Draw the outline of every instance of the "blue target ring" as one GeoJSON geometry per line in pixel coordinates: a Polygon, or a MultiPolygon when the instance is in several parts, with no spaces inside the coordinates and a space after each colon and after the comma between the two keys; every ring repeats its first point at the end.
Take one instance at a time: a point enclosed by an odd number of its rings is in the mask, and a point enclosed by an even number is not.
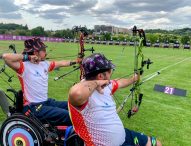
{"type": "Polygon", "coordinates": [[[14,143],[15,139],[20,138],[25,141],[26,146],[34,146],[34,140],[30,133],[24,129],[18,128],[17,128],[13,130],[9,133],[8,140],[8,142],[9,146],[14,146],[14,143]]]}

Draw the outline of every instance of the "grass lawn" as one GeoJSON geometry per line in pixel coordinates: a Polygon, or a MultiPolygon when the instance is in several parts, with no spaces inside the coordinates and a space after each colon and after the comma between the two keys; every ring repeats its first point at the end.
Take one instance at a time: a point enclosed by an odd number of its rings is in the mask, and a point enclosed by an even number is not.
{"type": "MultiPolygon", "coordinates": [[[[142,103],[139,112],[135,115],[128,119],[126,115],[131,103],[131,99],[129,99],[125,106],[124,110],[119,113],[119,114],[122,119],[124,124],[127,128],[147,134],[155,136],[160,139],[164,146],[191,146],[191,75],[190,71],[191,61],[191,51],[187,50],[167,48],[154,48],[144,48],[143,51],[145,59],[149,58],[154,62],[148,70],[145,68],[142,78],[146,78],[159,71],[162,73],[141,85],[141,89],[144,95],[142,103]],[[165,85],[182,89],[187,90],[187,96],[183,97],[157,92],[153,90],[155,84],[165,85]]],[[[104,53],[107,58],[111,59],[116,66],[116,69],[111,78],[118,78],[122,76],[127,75],[133,72],[134,62],[134,47],[124,46],[117,46],[86,44],[84,48],[89,48],[93,46],[96,52],[104,53]]],[[[67,100],[67,97],[69,89],[74,83],[79,81],[79,71],[76,71],[69,75],[55,82],[54,78],[67,72],[74,68],[71,67],[53,71],[49,76],[49,96],[61,100],[67,100]]],[[[67,57],[78,53],[78,44],[73,43],[46,43],[48,46],[48,57],[61,57],[65,60],[73,59],[76,57],[67,57]]],[[[8,49],[9,44],[14,43],[18,52],[20,52],[23,48],[23,42],[19,41],[16,42],[12,41],[0,41],[0,53],[8,49]]],[[[118,100],[119,104],[125,96],[129,94],[130,87],[116,92],[115,96],[118,100]]],[[[10,85],[19,91],[20,85],[15,73],[7,67],[7,72],[12,75],[14,75],[13,80],[10,85]]],[[[7,80],[6,76],[1,73],[0,76],[0,89],[5,91],[10,86],[3,80],[7,80]]],[[[0,124],[6,119],[0,108],[0,124]]],[[[86,55],[92,54],[89,52],[85,52],[86,55]]]]}

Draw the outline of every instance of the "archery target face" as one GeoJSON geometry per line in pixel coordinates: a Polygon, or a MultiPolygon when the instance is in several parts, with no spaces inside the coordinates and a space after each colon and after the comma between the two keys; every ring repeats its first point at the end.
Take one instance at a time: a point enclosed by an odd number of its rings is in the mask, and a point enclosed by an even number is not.
{"type": "Polygon", "coordinates": [[[5,126],[3,133],[3,143],[4,145],[15,146],[40,146],[38,137],[39,138],[36,134],[33,127],[21,121],[13,121],[9,123],[5,126]]]}

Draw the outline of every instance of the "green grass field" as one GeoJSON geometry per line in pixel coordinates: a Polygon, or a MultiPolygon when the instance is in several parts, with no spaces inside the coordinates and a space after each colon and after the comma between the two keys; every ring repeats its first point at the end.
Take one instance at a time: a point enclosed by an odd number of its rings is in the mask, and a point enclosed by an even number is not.
{"type": "MultiPolygon", "coordinates": [[[[191,61],[191,51],[187,50],[167,48],[143,48],[145,59],[150,58],[154,63],[151,65],[149,70],[145,69],[143,77],[148,77],[154,73],[161,70],[161,74],[141,85],[141,89],[144,94],[143,100],[139,112],[129,119],[126,117],[126,113],[130,107],[131,98],[129,99],[125,106],[124,110],[119,113],[125,126],[126,127],[133,130],[142,132],[148,135],[156,136],[161,141],[164,146],[191,146],[191,75],[190,71],[191,61]],[[157,92],[153,90],[155,84],[166,85],[187,90],[187,96],[183,97],[157,92]]],[[[120,77],[132,73],[134,65],[134,47],[125,46],[117,46],[86,44],[84,48],[89,48],[93,46],[96,52],[104,53],[107,58],[112,59],[113,63],[117,66],[113,74],[112,78],[120,77]]],[[[49,96],[61,100],[67,100],[67,97],[69,89],[75,82],[79,81],[79,71],[74,72],[60,80],[54,82],[54,78],[73,69],[72,67],[68,67],[50,73],[49,80],[49,96]]],[[[48,46],[48,57],[63,57],[64,60],[74,59],[76,57],[66,57],[70,55],[74,55],[78,53],[78,44],[64,43],[46,43],[48,46]]],[[[0,41],[0,53],[7,49],[12,42],[16,45],[16,48],[20,53],[23,48],[23,42],[0,41]]],[[[10,85],[18,90],[20,89],[20,85],[15,73],[13,72],[7,66],[7,72],[14,76],[10,85]]],[[[124,96],[129,95],[129,88],[127,88],[116,92],[115,97],[118,98],[118,101],[122,101],[124,96]]],[[[4,80],[8,79],[4,74],[0,74],[0,89],[5,90],[10,87],[4,80]]],[[[5,117],[0,109],[0,118],[1,124],[5,117]]],[[[91,52],[85,52],[87,56],[91,52]]]]}

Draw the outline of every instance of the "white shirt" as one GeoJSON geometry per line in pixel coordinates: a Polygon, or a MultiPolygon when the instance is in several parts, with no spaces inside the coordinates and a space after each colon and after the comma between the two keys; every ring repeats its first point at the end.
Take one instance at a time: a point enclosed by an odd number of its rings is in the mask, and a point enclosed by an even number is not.
{"type": "Polygon", "coordinates": [[[24,104],[32,103],[36,103],[46,101],[48,98],[48,72],[52,70],[53,70],[55,64],[53,63],[55,62],[42,61],[38,63],[40,64],[34,64],[28,61],[26,62],[21,62],[20,64],[20,68],[18,72],[18,76],[21,83],[23,93],[24,97],[24,104]]]}
{"type": "Polygon", "coordinates": [[[118,146],[123,144],[125,140],[125,132],[124,127],[116,111],[116,105],[111,94],[111,92],[116,84],[116,81],[115,84],[111,84],[108,86],[104,88],[104,94],[100,94],[95,90],[91,96],[90,96],[88,101],[81,111],[79,110],[78,110],[69,103],[70,113],[74,127],[75,131],[83,138],[87,146],[91,145],[100,146],[118,146]]]}

